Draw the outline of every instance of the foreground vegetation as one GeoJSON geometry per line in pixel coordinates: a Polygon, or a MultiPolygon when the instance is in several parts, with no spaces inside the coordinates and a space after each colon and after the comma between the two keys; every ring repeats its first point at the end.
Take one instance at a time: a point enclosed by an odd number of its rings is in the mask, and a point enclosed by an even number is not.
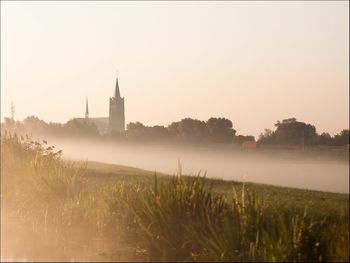
{"type": "Polygon", "coordinates": [[[1,173],[2,259],[53,260],[79,260],[102,261],[120,260],[203,261],[349,261],[349,255],[349,195],[277,187],[206,179],[205,175],[183,176],[180,165],[176,176],[153,173],[134,168],[96,163],[71,163],[62,160],[61,153],[44,141],[36,141],[14,135],[5,134],[1,139],[1,173]]]}

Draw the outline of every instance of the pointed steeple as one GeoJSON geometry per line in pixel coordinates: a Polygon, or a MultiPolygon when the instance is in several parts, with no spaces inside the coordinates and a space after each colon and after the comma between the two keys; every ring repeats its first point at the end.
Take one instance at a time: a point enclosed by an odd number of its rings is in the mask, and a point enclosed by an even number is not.
{"type": "Polygon", "coordinates": [[[11,116],[12,120],[14,120],[15,112],[15,107],[12,101],[11,103],[11,116]]]}
{"type": "Polygon", "coordinates": [[[89,118],[89,113],[88,104],[88,100],[86,97],[86,105],[85,118],[89,118]]]}
{"type": "Polygon", "coordinates": [[[116,98],[120,98],[120,94],[118,80],[118,76],[116,79],[115,93],[114,97],[116,98]]]}

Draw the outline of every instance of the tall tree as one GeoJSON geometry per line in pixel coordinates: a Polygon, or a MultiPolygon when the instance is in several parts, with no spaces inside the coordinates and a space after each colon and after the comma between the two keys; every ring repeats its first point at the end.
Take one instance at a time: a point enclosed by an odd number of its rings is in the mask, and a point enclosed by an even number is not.
{"type": "Polygon", "coordinates": [[[342,130],[340,133],[339,133],[334,136],[334,145],[339,146],[341,146],[349,144],[349,130],[347,129],[342,130]]]}
{"type": "Polygon", "coordinates": [[[93,122],[82,120],[84,121],[81,121],[77,119],[72,119],[67,122],[67,123],[63,125],[63,133],[68,136],[98,136],[99,132],[97,127],[93,122]]]}
{"type": "Polygon", "coordinates": [[[316,144],[318,138],[315,126],[301,122],[297,121],[296,118],[289,118],[291,119],[286,119],[281,122],[278,121],[275,125],[277,127],[275,132],[275,136],[277,143],[281,144],[298,145],[307,145],[316,144]]]}
{"type": "Polygon", "coordinates": [[[224,143],[231,143],[237,131],[233,129],[232,122],[231,120],[224,118],[210,118],[206,123],[206,125],[208,129],[209,134],[209,138],[211,142],[224,143]]]}
{"type": "Polygon", "coordinates": [[[194,144],[206,144],[208,140],[209,134],[207,127],[205,122],[203,121],[198,120],[189,118],[185,118],[178,122],[173,122],[172,124],[168,126],[169,131],[171,135],[176,137],[177,140],[185,143],[194,144]]]}
{"type": "Polygon", "coordinates": [[[317,135],[315,126],[298,121],[294,118],[284,119],[282,122],[278,121],[275,125],[276,129],[273,133],[271,130],[265,130],[265,133],[260,135],[259,143],[274,144],[287,145],[308,145],[317,144],[319,140],[317,135]]]}

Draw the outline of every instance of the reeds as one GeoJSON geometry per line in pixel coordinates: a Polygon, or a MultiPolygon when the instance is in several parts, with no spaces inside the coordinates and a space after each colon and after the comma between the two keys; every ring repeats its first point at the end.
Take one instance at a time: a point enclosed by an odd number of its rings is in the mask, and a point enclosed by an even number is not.
{"type": "MultiPolygon", "coordinates": [[[[16,234],[21,235],[21,226],[25,224],[27,233],[26,240],[33,243],[42,250],[49,247],[50,253],[43,255],[35,254],[25,255],[33,260],[135,260],[176,261],[349,261],[348,247],[349,235],[348,223],[344,223],[344,217],[348,217],[348,211],[343,216],[335,217],[314,218],[305,210],[303,214],[293,213],[288,210],[279,210],[264,202],[263,198],[250,191],[244,184],[236,188],[232,187],[232,193],[228,195],[217,194],[213,189],[215,181],[206,179],[205,175],[185,176],[180,166],[176,175],[169,177],[160,177],[155,174],[153,184],[146,181],[136,182],[128,179],[104,186],[91,184],[86,176],[86,163],[67,163],[61,160],[61,153],[52,146],[48,146],[46,141],[36,141],[10,134],[6,134],[1,137],[1,176],[2,212],[4,216],[14,218],[18,221],[16,234]]],[[[11,250],[23,258],[24,249],[18,244],[11,250]]]]}

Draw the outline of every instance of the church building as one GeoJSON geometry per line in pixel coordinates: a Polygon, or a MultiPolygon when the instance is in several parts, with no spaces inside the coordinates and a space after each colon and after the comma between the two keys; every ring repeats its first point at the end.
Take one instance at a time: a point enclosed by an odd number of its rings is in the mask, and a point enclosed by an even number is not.
{"type": "Polygon", "coordinates": [[[118,77],[116,80],[116,84],[114,97],[111,97],[109,101],[109,131],[115,131],[122,132],[122,134],[125,130],[125,116],[124,99],[120,95],[118,80],[118,77]]]}
{"type": "Polygon", "coordinates": [[[88,100],[86,100],[85,118],[76,118],[80,121],[85,121],[92,122],[96,125],[98,129],[100,134],[105,134],[113,132],[125,133],[125,117],[124,98],[121,97],[119,88],[118,77],[116,81],[114,96],[109,98],[109,117],[101,117],[89,118],[89,111],[88,100]]]}

